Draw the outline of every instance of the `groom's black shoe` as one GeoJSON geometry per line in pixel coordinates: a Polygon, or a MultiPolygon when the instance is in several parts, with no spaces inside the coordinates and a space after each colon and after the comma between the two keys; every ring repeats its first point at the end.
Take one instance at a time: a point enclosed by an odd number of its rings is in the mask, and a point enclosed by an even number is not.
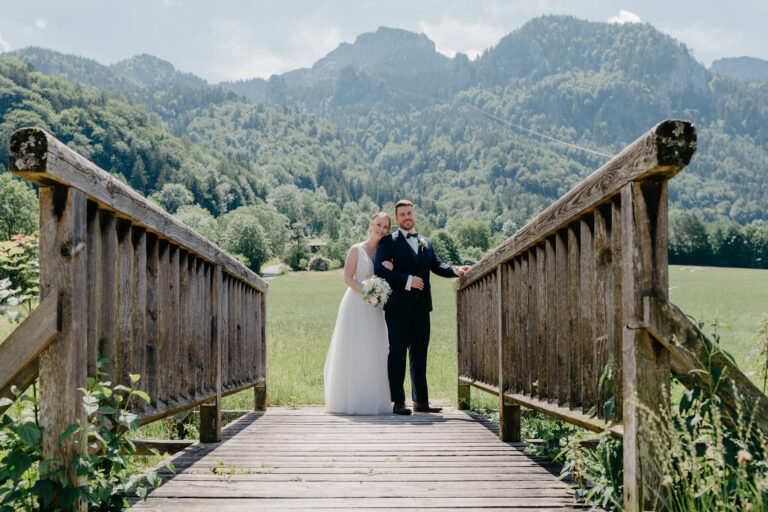
{"type": "Polygon", "coordinates": [[[406,405],[402,402],[395,402],[393,406],[393,413],[401,415],[409,415],[411,414],[411,410],[405,406],[406,405]]]}
{"type": "Polygon", "coordinates": [[[417,402],[413,402],[413,411],[417,412],[438,413],[442,411],[442,407],[431,407],[428,402],[424,404],[417,402]]]}

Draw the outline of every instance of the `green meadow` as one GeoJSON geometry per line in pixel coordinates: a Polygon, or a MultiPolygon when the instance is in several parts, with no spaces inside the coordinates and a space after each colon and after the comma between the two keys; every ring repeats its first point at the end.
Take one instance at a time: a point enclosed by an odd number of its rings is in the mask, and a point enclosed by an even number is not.
{"type": "MultiPolygon", "coordinates": [[[[338,306],[346,288],[340,270],[328,272],[300,272],[283,275],[271,280],[268,301],[268,395],[270,404],[323,404],[323,366],[335,321],[338,306]]],[[[670,266],[670,300],[698,321],[705,322],[704,332],[709,335],[712,331],[712,323],[726,324],[719,328],[722,347],[731,353],[743,370],[749,370],[745,358],[762,314],[768,311],[768,270],[670,266]]],[[[456,382],[456,338],[455,305],[451,280],[432,277],[434,307],[428,371],[431,398],[455,400],[456,382]]],[[[251,400],[244,398],[230,397],[234,401],[251,400]]],[[[473,392],[474,396],[482,397],[483,393],[473,392]]],[[[406,382],[406,396],[410,385],[406,382]]]]}

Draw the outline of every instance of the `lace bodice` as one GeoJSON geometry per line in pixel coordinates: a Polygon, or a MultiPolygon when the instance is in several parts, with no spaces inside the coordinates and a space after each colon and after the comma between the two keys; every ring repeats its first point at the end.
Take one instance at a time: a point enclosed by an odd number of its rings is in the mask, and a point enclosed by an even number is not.
{"type": "Polygon", "coordinates": [[[357,244],[358,254],[356,269],[354,279],[361,283],[372,276],[374,273],[374,266],[373,262],[368,255],[366,251],[362,246],[362,244],[357,244]]]}

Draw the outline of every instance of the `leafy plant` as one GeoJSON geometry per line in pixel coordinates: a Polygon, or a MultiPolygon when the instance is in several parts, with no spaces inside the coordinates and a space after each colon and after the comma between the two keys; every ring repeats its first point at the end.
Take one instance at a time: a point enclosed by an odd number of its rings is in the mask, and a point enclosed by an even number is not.
{"type": "Polygon", "coordinates": [[[568,423],[548,417],[541,413],[528,409],[523,409],[521,416],[521,432],[523,439],[534,439],[542,441],[534,443],[529,442],[526,451],[541,456],[546,456],[553,460],[560,460],[563,449],[574,439],[583,439],[583,430],[568,423]]]}
{"type": "Polygon", "coordinates": [[[607,510],[623,510],[623,441],[612,436],[608,431],[600,433],[599,442],[594,450],[585,449],[580,441],[575,439],[570,441],[565,449],[561,452],[560,457],[566,461],[561,472],[560,480],[570,476],[574,479],[575,498],[591,502],[594,508],[600,507],[607,510]]]}
{"type": "Polygon", "coordinates": [[[0,268],[4,271],[5,277],[0,280],[0,314],[8,314],[10,322],[19,322],[30,313],[39,294],[38,232],[35,232],[31,235],[18,234],[11,236],[11,239],[0,242],[0,268]]]}
{"type": "Polygon", "coordinates": [[[757,331],[752,341],[754,346],[747,355],[746,361],[756,360],[753,366],[755,368],[754,372],[762,381],[762,390],[765,395],[768,382],[768,313],[764,313],[759,323],[757,331]]]}
{"type": "MultiPolygon", "coordinates": [[[[133,489],[139,498],[146,499],[147,485],[156,486],[161,483],[156,471],[150,470],[143,473],[132,473],[129,458],[136,448],[129,438],[139,429],[139,418],[129,410],[134,397],[149,402],[149,396],[135,388],[140,375],[131,375],[131,386],[115,385],[89,377],[86,388],[81,388],[86,419],[68,426],[58,440],[60,444],[71,438],[78,448],[78,452],[69,465],[82,483],[76,486],[67,480],[61,462],[44,456],[42,449],[42,429],[35,420],[24,415],[18,420],[7,414],[0,419],[0,451],[4,454],[0,462],[0,512],[24,510],[37,510],[42,506],[50,506],[55,497],[59,506],[67,507],[79,500],[90,505],[89,510],[108,511],[121,510],[128,505],[128,494],[133,489]]],[[[22,395],[19,400],[36,404],[36,398],[22,395]]],[[[98,368],[107,361],[101,358],[98,363],[98,368]]]]}

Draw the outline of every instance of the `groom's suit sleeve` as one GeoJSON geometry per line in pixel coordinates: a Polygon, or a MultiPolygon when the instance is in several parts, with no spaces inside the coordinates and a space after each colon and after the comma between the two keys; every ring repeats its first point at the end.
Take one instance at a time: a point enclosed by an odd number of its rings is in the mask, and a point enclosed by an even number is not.
{"type": "Polygon", "coordinates": [[[391,271],[383,266],[381,262],[393,260],[393,242],[391,237],[386,237],[381,240],[378,248],[374,264],[374,271],[376,275],[385,279],[393,289],[399,289],[404,290],[408,280],[409,275],[391,271]]]}
{"type": "Polygon", "coordinates": [[[454,267],[446,264],[442,262],[434,249],[430,240],[430,246],[432,257],[430,263],[430,268],[432,272],[438,275],[444,277],[449,278],[458,277],[454,271],[454,267]]]}

